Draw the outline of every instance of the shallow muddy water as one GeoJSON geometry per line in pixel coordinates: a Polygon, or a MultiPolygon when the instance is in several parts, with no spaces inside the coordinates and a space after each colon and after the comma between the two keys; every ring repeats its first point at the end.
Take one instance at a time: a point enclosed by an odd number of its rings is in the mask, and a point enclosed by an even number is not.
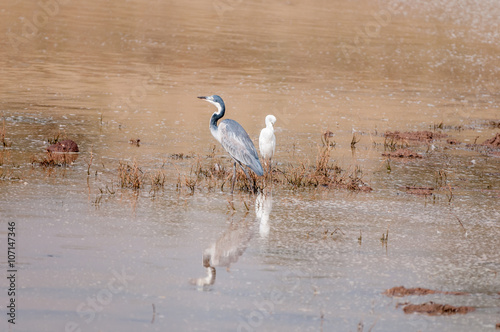
{"type": "MultiPolygon", "coordinates": [[[[5,134],[6,147],[0,147],[0,235],[7,242],[9,223],[15,222],[16,324],[9,324],[5,309],[11,298],[5,276],[2,283],[2,330],[15,331],[461,331],[493,330],[500,321],[500,159],[497,151],[475,145],[495,136],[500,118],[500,4],[496,1],[296,1],[142,1],[32,2],[0,0],[0,128],[5,134]],[[196,96],[219,94],[227,104],[226,116],[241,123],[256,143],[267,113],[276,115],[276,167],[281,170],[292,164],[314,164],[324,130],[333,131],[332,162],[344,169],[361,168],[363,181],[373,189],[370,193],[321,188],[294,190],[285,185],[267,186],[265,196],[236,192],[232,202],[228,191],[202,183],[192,192],[184,185],[198,159],[205,161],[212,151],[230,168],[230,161],[208,131],[208,121],[215,108],[196,96]],[[383,157],[385,131],[432,130],[449,136],[427,143],[408,142],[424,158],[404,161],[383,157]],[[47,140],[59,135],[75,140],[81,152],[70,166],[43,167],[31,161],[44,157],[47,140]],[[136,161],[146,176],[161,170],[166,176],[165,186],[155,192],[148,183],[141,190],[121,189],[118,180],[119,163],[136,161]],[[441,316],[406,315],[398,304],[428,302],[476,307],[476,311],[463,315],[441,316]],[[382,294],[385,290],[399,285],[470,293],[458,296],[441,294],[392,298],[382,294]],[[432,195],[409,195],[405,187],[436,187],[432,195]],[[360,141],[351,149],[353,132],[360,141]],[[140,147],[128,142],[140,138],[140,147]],[[450,137],[460,144],[447,144],[450,137]]],[[[0,260],[3,274],[9,276],[9,260],[5,244],[0,260]]]]}

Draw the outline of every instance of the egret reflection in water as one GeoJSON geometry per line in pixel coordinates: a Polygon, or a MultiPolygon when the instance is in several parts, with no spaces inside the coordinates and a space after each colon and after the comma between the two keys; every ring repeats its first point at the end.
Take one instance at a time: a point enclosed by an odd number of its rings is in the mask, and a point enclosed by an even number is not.
{"type": "Polygon", "coordinates": [[[272,192],[266,193],[259,193],[256,199],[255,204],[256,217],[259,222],[259,233],[262,238],[266,238],[269,234],[270,229],[269,220],[270,214],[272,210],[272,192]]]}

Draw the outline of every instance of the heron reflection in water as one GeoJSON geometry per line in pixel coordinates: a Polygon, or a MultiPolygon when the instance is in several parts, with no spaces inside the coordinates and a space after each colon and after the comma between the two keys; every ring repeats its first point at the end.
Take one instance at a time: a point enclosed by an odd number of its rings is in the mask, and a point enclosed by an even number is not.
{"type": "Polygon", "coordinates": [[[227,230],[209,247],[203,252],[203,266],[206,268],[207,276],[203,278],[194,279],[190,279],[190,283],[201,287],[213,285],[215,283],[216,275],[216,267],[226,267],[228,270],[232,264],[237,262],[239,258],[245,251],[250,240],[253,236],[255,222],[244,219],[238,222],[231,222],[227,230]]]}
{"type": "Polygon", "coordinates": [[[202,262],[203,266],[206,270],[206,276],[202,278],[191,279],[190,283],[199,287],[205,288],[214,284],[216,279],[216,267],[225,267],[229,270],[230,266],[238,261],[239,257],[242,256],[254,234],[258,224],[261,237],[267,237],[270,228],[268,222],[270,213],[272,209],[272,197],[271,193],[259,193],[255,201],[256,216],[255,220],[247,220],[243,219],[238,222],[231,222],[227,230],[213,243],[208,248],[204,250],[202,262]]]}

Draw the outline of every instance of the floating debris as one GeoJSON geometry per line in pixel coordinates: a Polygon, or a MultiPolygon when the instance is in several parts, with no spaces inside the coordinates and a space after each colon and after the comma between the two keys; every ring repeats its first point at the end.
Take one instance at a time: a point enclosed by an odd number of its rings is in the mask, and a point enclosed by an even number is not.
{"type": "Polygon", "coordinates": [[[408,140],[424,142],[429,142],[433,140],[443,138],[447,136],[446,134],[428,131],[405,132],[394,131],[394,132],[387,131],[384,136],[387,138],[392,138],[395,140],[408,140]]]}
{"type": "Polygon", "coordinates": [[[187,154],[181,153],[174,153],[169,155],[169,158],[178,160],[179,159],[184,159],[193,158],[193,156],[187,154]]]}
{"type": "Polygon", "coordinates": [[[333,147],[337,144],[335,142],[331,142],[330,139],[331,138],[334,136],[334,133],[328,130],[327,130],[321,135],[321,139],[323,146],[329,146],[333,147]]]}
{"type": "Polygon", "coordinates": [[[131,139],[129,140],[129,144],[134,145],[136,145],[138,148],[140,145],[140,141],[142,141],[138,138],[136,139],[131,139]]]}
{"type": "Polygon", "coordinates": [[[475,307],[466,306],[462,306],[456,307],[451,305],[445,304],[439,304],[431,301],[426,303],[420,304],[408,304],[404,306],[403,310],[406,314],[417,313],[425,314],[433,316],[436,315],[446,315],[461,314],[465,314],[469,312],[475,311],[475,307]]]}
{"type": "Polygon", "coordinates": [[[75,152],[79,152],[78,146],[73,140],[65,139],[67,140],[57,141],[46,149],[47,153],[44,157],[38,158],[32,155],[31,162],[33,164],[37,164],[44,167],[62,166],[66,166],[74,162],[78,158],[78,154],[75,152]]]}
{"type": "Polygon", "coordinates": [[[486,145],[491,147],[496,148],[500,147],[500,133],[497,133],[494,137],[483,142],[482,145],[486,145]]]}
{"type": "Polygon", "coordinates": [[[51,153],[64,152],[79,152],[79,149],[77,144],[73,140],[67,139],[65,140],[56,142],[55,144],[50,145],[47,149],[47,151],[51,153]]]}
{"type": "Polygon", "coordinates": [[[415,158],[423,158],[423,156],[419,154],[408,149],[399,149],[393,152],[388,152],[382,153],[382,157],[383,156],[394,158],[408,158],[406,159],[415,158]]]}
{"type": "Polygon", "coordinates": [[[469,295],[469,293],[463,292],[456,292],[442,291],[423,288],[418,287],[416,288],[408,288],[408,289],[403,286],[397,286],[383,292],[384,295],[391,297],[400,297],[416,295],[442,294],[451,295],[469,295]]]}
{"type": "Polygon", "coordinates": [[[406,189],[406,193],[410,194],[419,195],[432,195],[434,188],[430,187],[413,187],[407,186],[406,189]]]}

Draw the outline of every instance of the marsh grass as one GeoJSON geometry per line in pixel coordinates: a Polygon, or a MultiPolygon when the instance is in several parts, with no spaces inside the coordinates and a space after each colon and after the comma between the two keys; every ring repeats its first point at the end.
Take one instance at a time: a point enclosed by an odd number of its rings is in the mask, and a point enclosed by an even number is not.
{"type": "Polygon", "coordinates": [[[166,181],[166,177],[165,173],[161,170],[157,170],[155,171],[150,172],[152,173],[148,173],[148,175],[150,182],[150,188],[149,193],[152,198],[156,197],[157,192],[158,192],[164,188],[166,181]]]}
{"type": "Polygon", "coordinates": [[[88,168],[87,169],[87,176],[90,176],[90,169],[92,165],[94,155],[93,157],[93,144],[90,149],[90,156],[88,160],[87,161],[88,168]]]}
{"type": "Polygon", "coordinates": [[[3,166],[6,160],[10,154],[8,151],[6,151],[2,150],[1,152],[0,150],[0,166],[3,166]]]}
{"type": "Polygon", "coordinates": [[[446,193],[446,196],[448,200],[448,202],[451,202],[454,196],[453,194],[453,190],[450,183],[449,184],[448,175],[445,170],[441,169],[437,171],[436,171],[434,175],[435,180],[435,187],[438,189],[444,189],[446,193]]]}
{"type": "Polygon", "coordinates": [[[355,149],[356,144],[359,143],[359,142],[361,139],[357,137],[356,133],[353,133],[353,136],[351,142],[351,149],[355,149]]]}
{"type": "Polygon", "coordinates": [[[333,132],[326,130],[321,136],[322,145],[324,146],[331,147],[335,147],[336,143],[336,142],[332,140],[333,135],[334,136],[333,132]]]}
{"type": "Polygon", "coordinates": [[[441,169],[437,171],[436,170],[434,174],[435,182],[436,187],[438,188],[446,186],[448,182],[447,178],[448,178],[446,171],[445,171],[441,169]]]}
{"type": "Polygon", "coordinates": [[[114,196],[118,193],[122,196],[131,193],[133,198],[137,199],[142,191],[148,192],[150,198],[156,198],[158,193],[164,189],[167,184],[168,178],[164,171],[160,168],[148,170],[144,170],[139,165],[137,161],[133,159],[133,162],[120,161],[114,178],[112,179],[110,184],[107,184],[103,187],[98,188],[99,191],[93,204],[97,207],[100,205],[103,198],[107,199],[114,196]]]}
{"type": "Polygon", "coordinates": [[[487,127],[494,128],[500,128],[500,120],[492,120],[488,121],[487,125],[489,126],[487,127]]]}
{"type": "Polygon", "coordinates": [[[191,176],[189,178],[185,178],[185,186],[190,189],[192,195],[193,194],[194,194],[196,187],[197,183],[197,179],[193,179],[191,176]]]}
{"type": "Polygon", "coordinates": [[[433,131],[437,131],[450,130],[462,131],[466,129],[464,125],[447,125],[442,121],[439,123],[434,123],[431,125],[429,125],[429,129],[433,131]]]}
{"type": "Polygon", "coordinates": [[[386,233],[382,233],[382,235],[380,239],[380,240],[383,244],[387,244],[389,236],[388,233],[389,235],[389,231],[388,228],[386,233]]]}
{"type": "Polygon", "coordinates": [[[193,158],[194,156],[194,154],[192,153],[187,154],[181,153],[172,153],[174,154],[170,154],[169,157],[170,159],[179,160],[193,158]]]}
{"type": "Polygon", "coordinates": [[[104,197],[105,200],[110,197],[115,196],[116,192],[112,183],[110,189],[108,185],[104,187],[100,187],[99,190],[99,194],[97,194],[92,204],[97,208],[101,206],[104,197]]]}
{"type": "MultiPolygon", "coordinates": [[[[237,167],[235,189],[244,192],[251,192],[253,187],[258,191],[262,191],[268,186],[272,185],[294,190],[303,189],[311,189],[322,187],[329,189],[338,188],[356,191],[361,190],[368,191],[372,189],[362,181],[362,170],[357,166],[347,170],[342,169],[337,165],[331,162],[331,153],[334,147],[333,145],[318,146],[318,151],[315,162],[313,164],[308,160],[304,160],[297,163],[289,163],[280,168],[275,167],[263,177],[259,177],[249,170],[250,181],[238,165],[237,167]]],[[[210,190],[217,188],[223,189],[231,186],[233,172],[232,163],[215,157],[215,154],[210,154],[204,158],[197,158],[191,167],[189,174],[184,176],[184,181],[180,180],[183,176],[179,173],[177,185],[178,190],[184,185],[192,193],[198,188],[206,188],[210,190]]]]}
{"type": "Polygon", "coordinates": [[[77,159],[78,155],[74,153],[54,153],[48,152],[42,156],[37,156],[35,155],[31,156],[31,163],[34,167],[34,165],[38,165],[42,167],[63,167],[68,166],[74,162],[77,159]]]}
{"type": "Polygon", "coordinates": [[[6,124],[5,119],[4,117],[2,125],[2,129],[0,131],[0,139],[4,148],[11,147],[13,143],[6,139],[6,124]]]}
{"type": "MultiPolygon", "coordinates": [[[[190,190],[191,195],[197,189],[207,188],[209,191],[218,188],[223,191],[226,186],[230,188],[232,181],[233,172],[232,161],[224,161],[220,158],[215,157],[215,153],[212,151],[204,158],[196,157],[192,165],[188,174],[184,175],[178,170],[177,190],[181,190],[183,186],[190,190]]],[[[252,183],[260,190],[263,189],[263,181],[252,172],[248,170],[251,183],[241,169],[237,164],[236,175],[235,189],[242,191],[251,191],[252,183]]]]}
{"type": "Polygon", "coordinates": [[[396,137],[398,136],[390,135],[386,135],[384,141],[384,151],[395,151],[399,149],[404,149],[410,146],[408,140],[401,138],[396,137]]]}
{"type": "Polygon", "coordinates": [[[47,138],[47,142],[51,145],[55,144],[68,138],[65,132],[58,131],[58,132],[47,138]]]}
{"type": "Polygon", "coordinates": [[[14,173],[10,170],[8,170],[0,169],[0,180],[21,180],[21,177],[18,175],[14,175],[14,173]]]}
{"type": "Polygon", "coordinates": [[[314,166],[308,166],[303,162],[298,166],[291,165],[282,173],[294,190],[301,187],[308,188],[324,187],[330,189],[335,188],[346,189],[355,191],[360,190],[372,190],[362,180],[362,172],[360,168],[356,166],[350,170],[344,170],[337,165],[331,162],[331,156],[332,146],[326,146],[322,147],[318,147],[318,153],[316,157],[316,161],[314,166]]]}
{"type": "Polygon", "coordinates": [[[121,188],[139,189],[143,187],[144,179],[144,173],[138,165],[134,159],[132,166],[125,162],[120,161],[118,171],[119,184],[121,188]]]}
{"type": "Polygon", "coordinates": [[[282,182],[296,189],[308,186],[308,168],[302,161],[299,165],[295,166],[290,164],[282,170],[279,170],[280,175],[285,181],[282,182]]]}
{"type": "Polygon", "coordinates": [[[166,180],[166,176],[164,172],[160,170],[157,170],[150,174],[149,173],[150,183],[152,188],[155,188],[160,189],[164,187],[166,180]]]}
{"type": "MultiPolygon", "coordinates": [[[[248,169],[249,178],[237,164],[236,171],[235,191],[251,193],[254,188],[254,193],[262,192],[269,186],[278,187],[294,190],[303,190],[319,188],[332,189],[336,188],[357,191],[368,191],[372,189],[362,181],[362,171],[357,165],[343,170],[333,161],[331,155],[335,145],[330,144],[317,147],[318,151],[316,157],[313,161],[305,159],[300,161],[279,166],[275,166],[261,178],[248,169]]],[[[233,170],[233,160],[217,154],[214,145],[205,156],[193,155],[186,163],[185,155],[176,155],[170,158],[176,160],[173,165],[177,171],[177,177],[174,184],[177,191],[181,192],[185,190],[191,195],[198,191],[224,191],[229,192],[232,184],[233,170]]],[[[143,171],[135,160],[131,163],[120,161],[118,168],[118,182],[117,187],[122,189],[147,190],[152,198],[168,184],[168,178],[162,169],[143,171]]],[[[250,209],[248,204],[244,203],[246,211],[250,209]]],[[[230,205],[230,210],[234,210],[234,205],[230,205]]],[[[101,204],[96,200],[95,205],[101,204]]],[[[104,193],[109,197],[109,193],[104,193]]]]}

